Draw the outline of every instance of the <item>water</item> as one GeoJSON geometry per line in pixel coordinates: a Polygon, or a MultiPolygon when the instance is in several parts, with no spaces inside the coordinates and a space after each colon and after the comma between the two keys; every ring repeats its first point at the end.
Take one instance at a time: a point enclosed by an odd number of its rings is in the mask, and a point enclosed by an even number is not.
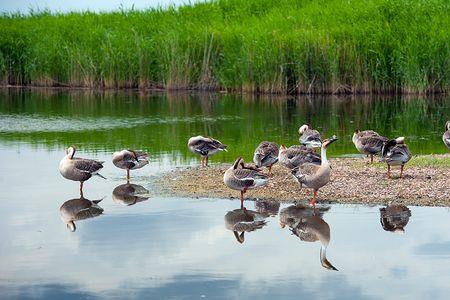
{"type": "MultiPolygon", "coordinates": [[[[41,92],[3,92],[0,103],[0,223],[2,242],[0,246],[0,298],[40,298],[51,299],[106,298],[234,299],[243,298],[271,299],[275,298],[370,299],[426,298],[447,299],[450,291],[450,239],[449,208],[409,207],[410,213],[401,219],[407,223],[402,234],[384,230],[380,219],[380,206],[332,205],[322,218],[329,225],[331,238],[327,250],[327,259],[340,271],[333,271],[322,267],[319,257],[321,242],[304,242],[290,230],[298,225],[297,218],[280,226],[286,219],[286,209],[292,203],[285,203],[271,216],[260,217],[267,223],[262,228],[246,233],[242,244],[225,225],[224,217],[228,212],[239,208],[239,200],[172,198],[161,195],[152,184],[151,178],[170,168],[199,163],[186,149],[186,136],[206,132],[230,144],[230,152],[213,157],[212,162],[229,162],[241,151],[249,158],[257,140],[265,137],[290,144],[297,140],[296,128],[306,119],[328,134],[335,133],[342,137],[331,152],[335,155],[351,155],[355,153],[348,141],[353,126],[368,126],[390,136],[403,132],[415,153],[441,153],[442,142],[435,140],[449,111],[449,99],[427,100],[419,99],[369,100],[359,103],[355,100],[294,100],[276,99],[250,100],[234,96],[152,96],[130,93],[108,94],[41,92]],[[71,233],[61,219],[59,208],[67,201],[78,197],[78,184],[64,179],[58,174],[57,167],[66,146],[77,143],[81,155],[106,160],[103,175],[109,179],[94,178],[86,182],[84,196],[89,200],[104,199],[98,204],[105,210],[102,215],[76,222],[76,231],[71,233]],[[153,156],[150,165],[132,173],[132,182],[149,191],[133,205],[133,198],[124,204],[112,191],[125,181],[125,172],[114,167],[110,159],[111,151],[130,146],[149,150],[153,156]]],[[[247,210],[257,210],[254,202],[246,201],[247,210]]]]}

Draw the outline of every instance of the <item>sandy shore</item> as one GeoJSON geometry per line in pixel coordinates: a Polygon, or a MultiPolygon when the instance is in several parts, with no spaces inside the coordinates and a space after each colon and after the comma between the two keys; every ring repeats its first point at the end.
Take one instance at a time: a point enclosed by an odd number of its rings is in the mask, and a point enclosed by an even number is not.
{"type": "MultiPolygon", "coordinates": [[[[446,166],[417,166],[413,163],[405,167],[403,179],[398,178],[400,170],[394,168],[393,179],[386,178],[386,168],[384,164],[378,163],[369,166],[363,158],[336,158],[329,161],[332,167],[332,175],[331,182],[322,188],[318,194],[318,202],[326,202],[372,204],[387,204],[391,202],[398,204],[428,206],[450,206],[450,191],[449,187],[450,169],[446,166]]],[[[206,197],[239,198],[239,192],[227,188],[223,183],[223,174],[230,165],[217,165],[205,168],[197,167],[173,170],[156,179],[156,184],[165,194],[192,197],[206,197]]],[[[273,169],[274,176],[270,180],[267,186],[247,192],[246,199],[257,199],[287,201],[310,201],[310,189],[300,189],[299,185],[295,182],[288,170],[276,164],[273,169]]],[[[448,159],[450,155],[432,155],[433,159],[439,158],[448,159]]]]}

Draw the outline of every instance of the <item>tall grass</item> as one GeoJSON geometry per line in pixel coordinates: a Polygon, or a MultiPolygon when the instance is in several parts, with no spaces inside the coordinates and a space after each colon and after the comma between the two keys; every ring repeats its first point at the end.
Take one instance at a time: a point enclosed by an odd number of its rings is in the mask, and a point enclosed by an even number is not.
{"type": "Polygon", "coordinates": [[[219,0],[178,8],[121,11],[109,13],[84,13],[52,14],[45,11],[27,15],[13,14],[0,16],[0,76],[2,84],[109,88],[142,88],[222,90],[269,93],[436,93],[450,91],[450,2],[445,0],[234,0],[219,0]]]}

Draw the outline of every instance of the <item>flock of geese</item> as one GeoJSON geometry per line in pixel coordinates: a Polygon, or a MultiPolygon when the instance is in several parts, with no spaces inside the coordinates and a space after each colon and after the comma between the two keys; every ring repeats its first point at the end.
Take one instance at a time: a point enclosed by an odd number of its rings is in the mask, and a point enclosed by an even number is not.
{"type": "MultiPolygon", "coordinates": [[[[275,142],[264,141],[260,143],[254,152],[253,159],[254,164],[246,164],[242,157],[238,157],[230,168],[226,170],[223,179],[225,186],[241,192],[241,208],[227,212],[224,218],[226,228],[232,231],[239,244],[245,242],[245,233],[257,230],[266,225],[265,218],[278,213],[280,204],[261,201],[254,202],[258,211],[249,210],[244,207],[244,196],[247,191],[265,185],[273,174],[271,168],[277,163],[290,170],[294,179],[300,186],[312,189],[313,195],[310,204],[312,208],[296,204],[285,208],[280,213],[280,223],[282,228],[288,226],[293,234],[305,242],[320,242],[320,261],[323,267],[330,270],[338,270],[327,260],[326,252],[330,239],[330,227],[321,217],[330,207],[320,207],[316,209],[316,199],[318,190],[330,181],[331,168],[327,158],[327,148],[338,139],[334,135],[330,138],[322,140],[320,133],[306,123],[299,128],[299,144],[288,148],[284,145],[278,146],[275,142]],[[320,147],[320,155],[314,150],[320,147]],[[263,167],[268,169],[267,173],[262,172],[263,167]]],[[[64,178],[80,182],[80,198],[68,200],[60,208],[61,217],[71,232],[76,230],[75,220],[81,220],[101,215],[104,211],[98,204],[101,200],[88,200],[83,197],[83,182],[95,176],[106,178],[98,172],[103,168],[103,161],[75,157],[76,147],[71,145],[59,165],[59,171],[64,178]]],[[[373,156],[379,154],[388,167],[387,176],[391,179],[390,166],[401,166],[400,177],[403,178],[403,167],[412,157],[403,137],[388,139],[371,130],[362,131],[356,130],[353,135],[352,140],[357,150],[370,157],[370,163],[373,163],[373,156]]],[[[113,201],[129,205],[148,199],[145,195],[148,191],[141,186],[130,184],[130,171],[142,168],[149,163],[147,152],[133,150],[123,150],[112,154],[112,161],[115,166],[126,171],[127,184],[122,184],[113,190],[113,201]],[[140,198],[139,193],[144,195],[140,198]]],[[[380,209],[380,221],[383,228],[388,231],[402,232],[411,215],[409,209],[402,205],[392,205],[380,209]]],[[[197,136],[188,139],[188,147],[192,152],[201,156],[201,166],[208,166],[209,156],[222,151],[227,151],[227,146],[215,138],[197,136]]],[[[444,143],[450,150],[450,120],[445,125],[446,131],[443,136],[444,143]]]]}
{"type": "MultiPolygon", "coordinates": [[[[264,141],[259,144],[254,153],[253,160],[254,164],[246,164],[242,157],[238,157],[233,164],[225,173],[223,179],[224,184],[231,189],[240,191],[241,207],[243,207],[244,196],[247,191],[267,184],[269,179],[272,174],[271,169],[274,164],[278,163],[290,171],[294,179],[301,187],[312,189],[312,196],[310,203],[314,208],[318,190],[330,181],[331,168],[327,158],[327,148],[338,139],[334,134],[331,138],[322,140],[320,133],[309,124],[305,124],[298,129],[300,145],[293,145],[288,148],[284,145],[278,146],[275,142],[264,141]],[[267,174],[262,171],[263,166],[268,168],[267,174]],[[314,150],[320,147],[320,155],[314,150]]],[[[371,130],[360,131],[356,130],[353,135],[352,140],[357,150],[361,153],[369,156],[372,164],[374,155],[381,154],[381,162],[387,162],[387,177],[391,179],[391,166],[400,166],[400,178],[403,178],[403,172],[404,166],[412,157],[404,137],[389,139],[371,130]]],[[[59,170],[62,176],[67,179],[80,182],[80,195],[83,196],[83,182],[95,176],[103,177],[99,172],[103,167],[103,161],[75,157],[76,147],[71,145],[66,152],[66,156],[60,161],[59,170]]],[[[188,139],[188,148],[194,153],[201,156],[201,166],[208,166],[209,157],[221,151],[227,151],[227,146],[216,139],[210,137],[196,136],[188,139]]],[[[115,166],[127,171],[127,184],[130,180],[130,171],[141,168],[149,163],[148,154],[142,151],[132,150],[123,150],[112,154],[112,161],[115,166]]],[[[445,145],[450,149],[450,120],[445,123],[445,131],[442,138],[445,145]]]]}

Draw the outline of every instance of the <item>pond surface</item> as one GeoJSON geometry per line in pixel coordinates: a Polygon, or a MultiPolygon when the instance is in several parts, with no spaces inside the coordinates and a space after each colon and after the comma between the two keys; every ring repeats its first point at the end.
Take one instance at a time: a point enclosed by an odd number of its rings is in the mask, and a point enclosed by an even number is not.
{"type": "Polygon", "coordinates": [[[311,211],[286,203],[278,207],[267,203],[246,201],[247,214],[256,214],[258,226],[247,222],[241,226],[255,226],[254,231],[234,234],[224,216],[240,207],[239,200],[167,198],[152,187],[151,177],[178,166],[186,166],[199,163],[186,149],[186,140],[191,135],[203,133],[217,137],[229,145],[230,151],[213,157],[212,162],[229,162],[242,153],[248,160],[260,139],[269,139],[290,145],[296,143],[298,126],[307,120],[327,135],[337,134],[341,139],[329,153],[336,156],[356,154],[349,138],[354,128],[371,128],[389,136],[404,135],[414,153],[445,153],[440,136],[445,118],[449,116],[450,99],[314,99],[248,99],[230,95],[188,96],[149,95],[136,93],[100,94],[81,92],[28,92],[13,90],[0,93],[0,224],[2,240],[0,244],[0,299],[20,298],[67,299],[81,298],[228,299],[320,298],[325,299],[447,299],[450,292],[450,212],[448,208],[403,207],[398,215],[387,216],[388,208],[378,206],[332,205],[312,219],[311,211]],[[79,184],[63,179],[57,169],[66,147],[76,143],[82,156],[106,160],[102,174],[108,179],[94,178],[85,183],[84,197],[91,200],[103,199],[99,204],[104,214],[76,222],[76,231],[72,233],[61,219],[60,208],[77,202],[79,184]],[[150,166],[132,173],[132,182],[142,190],[140,198],[126,197],[120,193],[126,174],[113,166],[110,157],[112,151],[130,147],[147,150],[152,154],[150,166]],[[327,259],[339,272],[321,266],[320,247],[327,239],[324,233],[313,243],[315,231],[306,225],[310,220],[330,231],[327,259]]]}

